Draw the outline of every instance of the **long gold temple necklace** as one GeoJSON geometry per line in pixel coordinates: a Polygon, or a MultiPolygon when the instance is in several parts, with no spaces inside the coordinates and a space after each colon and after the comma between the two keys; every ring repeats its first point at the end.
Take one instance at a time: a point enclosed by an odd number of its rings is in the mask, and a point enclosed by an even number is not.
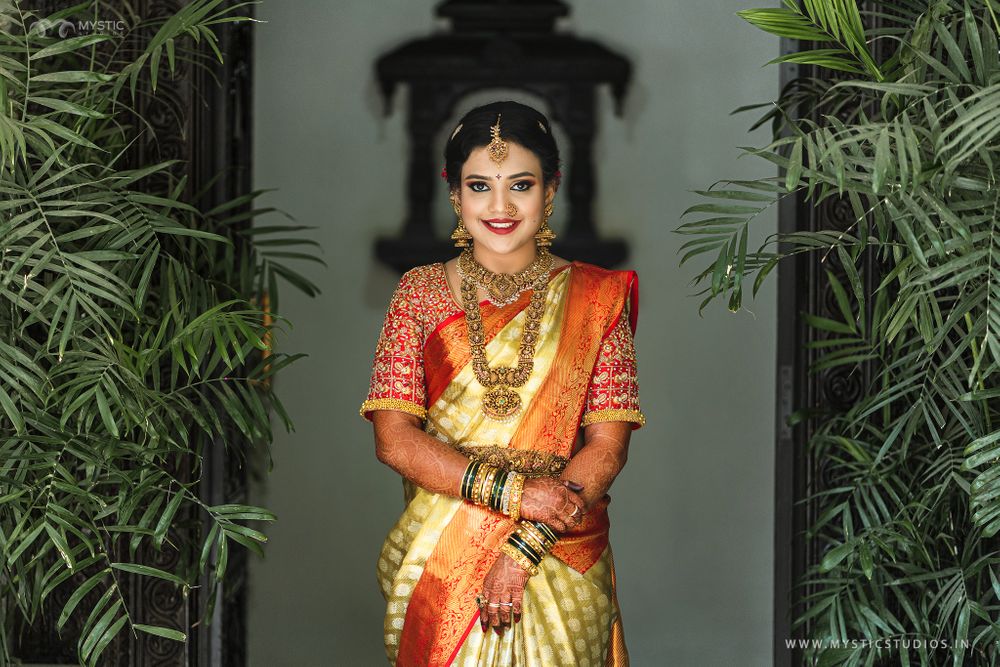
{"type": "Polygon", "coordinates": [[[523,401],[514,389],[525,384],[533,368],[533,359],[541,320],[544,314],[550,274],[554,261],[552,256],[545,248],[539,248],[538,257],[528,268],[516,274],[498,274],[490,271],[478,262],[468,247],[459,258],[462,298],[468,332],[474,375],[486,390],[482,402],[483,412],[491,419],[502,422],[513,420],[521,410],[523,401]],[[533,291],[528,305],[520,343],[518,361],[516,367],[502,366],[490,369],[485,354],[485,335],[476,287],[484,283],[491,285],[514,285],[515,297],[530,287],[533,291]],[[522,281],[530,277],[532,281],[523,287],[522,281]]]}

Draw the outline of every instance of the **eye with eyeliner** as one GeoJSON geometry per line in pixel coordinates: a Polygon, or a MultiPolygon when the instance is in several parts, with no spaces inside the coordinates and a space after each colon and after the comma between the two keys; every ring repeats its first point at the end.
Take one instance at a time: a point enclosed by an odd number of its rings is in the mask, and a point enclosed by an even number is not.
{"type": "MultiPolygon", "coordinates": [[[[511,186],[511,189],[517,192],[526,192],[532,188],[534,184],[530,181],[518,181],[511,186]],[[527,186],[522,188],[516,188],[521,185],[527,186]]],[[[489,190],[489,187],[487,183],[483,181],[474,181],[467,184],[470,190],[481,193],[489,190]],[[480,185],[484,186],[487,189],[476,189],[480,185]]]]}

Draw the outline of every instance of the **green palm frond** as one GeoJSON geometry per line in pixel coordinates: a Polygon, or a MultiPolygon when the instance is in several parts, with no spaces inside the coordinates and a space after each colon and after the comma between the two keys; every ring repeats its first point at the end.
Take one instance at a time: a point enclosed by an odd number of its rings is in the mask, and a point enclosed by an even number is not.
{"type": "MultiPolygon", "coordinates": [[[[308,225],[251,226],[255,218],[275,212],[256,203],[264,191],[254,191],[208,210],[201,203],[211,184],[186,199],[185,167],[173,160],[123,169],[123,158],[139,134],[153,129],[134,109],[183,63],[202,68],[211,64],[196,46],[201,41],[221,60],[212,25],[237,20],[240,4],[193,0],[172,15],[142,24],[152,37],[139,52],[122,53],[120,35],[44,36],[27,28],[37,20],[54,21],[91,6],[88,2],[43,18],[18,5],[0,36],[0,501],[1,604],[0,663],[8,663],[13,622],[34,623],[57,588],[75,585],[57,619],[61,629],[72,615],[85,620],[77,646],[79,664],[103,664],[102,652],[125,629],[186,642],[186,628],[161,628],[133,615],[118,581],[123,576],[162,578],[186,593],[207,572],[222,580],[233,543],[259,554],[266,535],[246,523],[275,520],[267,509],[241,505],[207,506],[197,495],[197,481],[178,480],[168,462],[183,459],[200,476],[201,451],[220,442],[241,457],[240,442],[268,446],[272,440],[271,412],[290,430],[292,423],[269,382],[277,372],[304,356],[273,349],[285,320],[277,312],[281,281],[315,295],[319,289],[293,267],[302,260],[321,263],[313,241],[298,236],[308,225]],[[141,548],[188,550],[185,569],[166,571],[135,562],[141,548]],[[194,542],[174,543],[172,533],[195,509],[205,530],[194,542]]],[[[204,614],[207,619],[216,600],[210,595],[204,614]]]]}
{"type": "Polygon", "coordinates": [[[784,8],[747,9],[736,13],[755,26],[778,36],[802,41],[821,42],[831,42],[838,45],[833,48],[819,48],[779,57],[769,63],[793,62],[817,65],[846,72],[861,74],[867,73],[877,80],[882,80],[882,74],[868,51],[861,15],[854,0],[783,0],[784,8]]]}
{"type": "MultiPolygon", "coordinates": [[[[826,273],[839,316],[836,320],[806,313],[803,321],[816,332],[812,373],[867,364],[872,377],[850,409],[823,415],[809,445],[814,458],[825,462],[827,485],[809,498],[819,510],[807,534],[829,546],[799,586],[805,610],[794,625],[809,624],[813,639],[883,641],[882,646],[807,649],[808,665],[941,664],[944,653],[952,664],[996,664],[1000,637],[1000,553],[995,539],[1000,527],[1000,238],[998,233],[1000,121],[997,5],[995,0],[877,3],[871,14],[881,26],[867,29],[854,2],[803,0],[775,9],[747,10],[739,14],[767,32],[812,43],[817,47],[777,59],[839,70],[836,84],[806,77],[790,82],[761,122],[771,120],[774,138],[767,146],[742,149],[781,167],[783,175],[698,191],[703,200],[683,213],[699,216],[674,230],[684,237],[682,262],[708,252],[711,260],[694,279],[708,294],[700,309],[718,296],[738,311],[744,286],[751,275],[755,290],[780,260],[803,253],[835,258],[847,280],[826,273]],[[833,198],[851,211],[847,229],[779,233],[754,250],[740,242],[761,212],[787,196],[802,196],[814,207],[833,198]],[[868,293],[857,267],[867,257],[879,267],[878,284],[868,293]],[[944,639],[954,643],[944,652],[885,641],[944,639]],[[882,61],[875,62],[869,48],[877,40],[892,47],[882,61]]],[[[795,419],[818,416],[802,410],[795,419]]]]}

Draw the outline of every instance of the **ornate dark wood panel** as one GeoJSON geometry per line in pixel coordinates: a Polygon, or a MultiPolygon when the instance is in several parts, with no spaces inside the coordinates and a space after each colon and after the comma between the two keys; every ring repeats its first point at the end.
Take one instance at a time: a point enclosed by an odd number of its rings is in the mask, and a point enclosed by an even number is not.
{"type": "Polygon", "coordinates": [[[400,272],[419,264],[445,260],[455,254],[450,239],[434,237],[431,212],[437,174],[434,137],[455,111],[462,98],[485,88],[521,89],[546,101],[551,122],[562,126],[569,138],[569,159],[566,176],[569,205],[569,226],[552,245],[554,253],[610,267],[625,261],[628,245],[621,239],[598,238],[592,203],[597,189],[592,147],[596,129],[595,91],[599,85],[609,84],[618,115],[631,74],[630,62],[597,42],[554,30],[555,19],[569,14],[569,6],[558,0],[447,0],[438,6],[437,15],[452,20],[452,31],[410,41],[377,59],[376,71],[388,115],[395,89],[400,83],[409,85],[408,132],[411,141],[407,193],[407,217],[398,236],[376,240],[375,256],[400,272]]]}
{"type": "MultiPolygon", "coordinates": [[[[807,327],[801,315],[805,312],[832,319],[842,318],[825,270],[829,270],[844,285],[849,279],[837,253],[822,254],[808,253],[783,261],[778,267],[778,308],[775,499],[774,616],[773,646],[775,667],[789,667],[802,664],[802,650],[788,648],[787,640],[809,636],[811,626],[807,623],[792,631],[792,620],[807,610],[795,601],[814,591],[796,586],[810,566],[821,561],[827,547],[816,538],[806,539],[805,530],[818,516],[816,502],[802,502],[807,496],[831,487],[822,460],[817,459],[806,445],[829,412],[844,412],[860,399],[873,377],[870,363],[853,367],[839,366],[810,375],[808,369],[822,350],[806,349],[808,343],[826,338],[826,333],[807,327]],[[812,416],[790,428],[786,421],[791,413],[804,409],[812,416]]],[[[798,231],[845,230],[854,225],[855,217],[849,201],[832,196],[817,206],[806,200],[801,192],[794,198],[785,198],[779,206],[779,232],[788,233],[798,231]]],[[[870,252],[864,253],[857,266],[866,293],[867,321],[871,321],[872,295],[880,280],[879,266],[870,252]]],[[[831,70],[789,63],[781,64],[781,86],[802,75],[832,81],[841,77],[831,70]]],[[[806,117],[825,125],[822,113],[831,114],[831,109],[798,109],[799,117],[806,117]]],[[[803,50],[794,40],[782,40],[781,54],[803,50]]],[[[865,2],[861,8],[871,10],[872,2],[865,2]]],[[[850,296],[852,307],[857,308],[857,300],[850,296]]]]}
{"type": "MultiPolygon", "coordinates": [[[[252,25],[245,22],[215,25],[225,63],[220,65],[203,39],[201,45],[207,68],[178,57],[176,78],[160,74],[156,95],[141,95],[137,108],[153,128],[125,159],[131,167],[177,158],[176,175],[189,174],[186,200],[194,201],[196,192],[205,191],[197,202],[204,210],[252,190],[252,123],[252,25]]],[[[225,586],[217,589],[218,601],[210,623],[199,621],[199,615],[216,583],[208,576],[185,599],[171,582],[147,577],[119,576],[133,621],[182,629],[190,635],[187,644],[140,633],[135,638],[125,627],[105,653],[105,664],[127,667],[161,667],[187,665],[241,667],[246,664],[246,550],[241,548],[230,551],[225,586]]],[[[247,468],[239,457],[241,435],[234,427],[225,441],[218,441],[199,452],[205,468],[195,471],[193,458],[174,459],[167,468],[179,479],[188,482],[200,476],[199,496],[210,505],[246,502],[247,468]]],[[[77,664],[75,641],[87,612],[76,613],[61,637],[55,630],[55,621],[73,586],[65,585],[50,595],[44,617],[29,628],[20,628],[14,644],[16,655],[26,663],[77,664]]],[[[182,554],[167,543],[201,543],[204,515],[178,516],[161,552],[142,547],[134,561],[170,571],[196,569],[197,563],[181,562],[182,554]]],[[[187,3],[180,0],[123,1],[102,4],[138,21],[168,16],[187,3]]],[[[150,35],[138,29],[122,50],[137,49],[135,39],[147,39],[150,35]]],[[[87,610],[100,594],[92,592],[77,609],[87,610]]],[[[47,0],[47,14],[62,8],[68,3],[47,0]]],[[[161,181],[145,185],[153,193],[167,184],[161,181]]],[[[238,10],[241,15],[254,15],[252,4],[238,10]]],[[[89,573],[76,574],[77,585],[88,579],[89,573]]],[[[148,81],[143,80],[137,88],[148,91],[148,81]]]]}

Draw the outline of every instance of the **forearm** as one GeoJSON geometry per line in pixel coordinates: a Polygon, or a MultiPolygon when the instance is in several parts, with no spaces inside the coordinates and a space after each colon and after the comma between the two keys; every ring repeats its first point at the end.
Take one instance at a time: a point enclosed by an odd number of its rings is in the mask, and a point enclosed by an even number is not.
{"type": "Polygon", "coordinates": [[[389,410],[380,410],[372,413],[376,446],[376,455],[379,460],[415,484],[429,491],[459,497],[462,477],[469,463],[468,458],[447,444],[423,431],[418,418],[399,411],[389,410]]]}
{"type": "Polygon", "coordinates": [[[614,421],[597,423],[586,426],[584,430],[585,445],[570,460],[560,477],[581,484],[584,489],[578,494],[584,502],[588,510],[607,493],[615,479],[625,465],[632,426],[629,422],[614,421]]]}

